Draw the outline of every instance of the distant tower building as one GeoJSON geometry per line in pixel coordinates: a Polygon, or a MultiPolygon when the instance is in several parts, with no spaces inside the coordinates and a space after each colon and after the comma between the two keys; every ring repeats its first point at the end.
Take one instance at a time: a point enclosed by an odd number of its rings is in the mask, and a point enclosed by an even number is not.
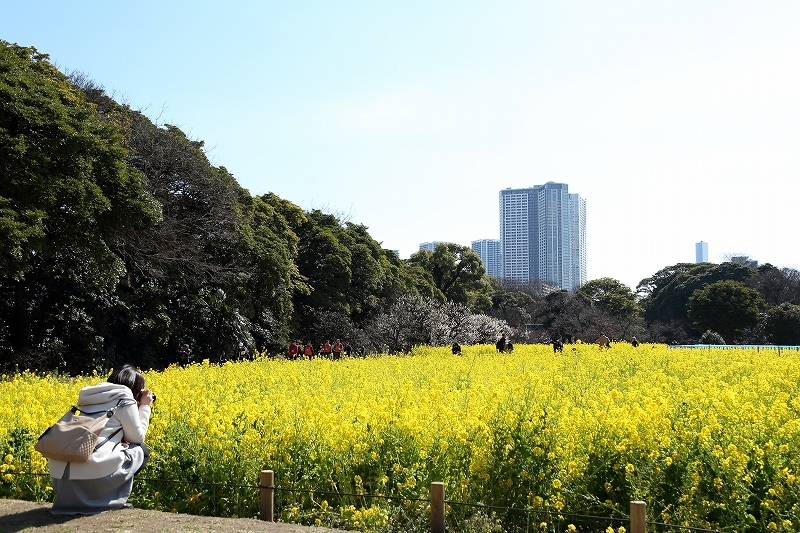
{"type": "Polygon", "coordinates": [[[437,245],[442,243],[442,241],[431,241],[433,242],[428,242],[420,243],[419,248],[419,250],[423,250],[434,251],[437,245]]]}
{"type": "Polygon", "coordinates": [[[708,262],[708,244],[702,241],[696,244],[696,263],[708,262]]]}
{"type": "Polygon", "coordinates": [[[480,256],[487,274],[498,278],[501,276],[502,268],[500,250],[500,241],[496,239],[482,239],[471,242],[471,249],[476,252],[480,256]]]}
{"type": "Polygon", "coordinates": [[[585,200],[578,195],[569,193],[567,184],[550,182],[530,188],[514,189],[510,188],[500,191],[500,235],[502,266],[502,277],[523,282],[538,281],[573,291],[587,281],[586,212],[585,200]]]}

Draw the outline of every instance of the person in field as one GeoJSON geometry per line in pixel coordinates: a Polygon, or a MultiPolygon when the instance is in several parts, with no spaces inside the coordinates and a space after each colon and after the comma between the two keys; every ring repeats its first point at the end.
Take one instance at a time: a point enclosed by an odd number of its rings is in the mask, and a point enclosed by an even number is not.
{"type": "Polygon", "coordinates": [[[296,360],[298,356],[299,352],[299,347],[297,343],[298,342],[292,341],[289,346],[288,354],[290,360],[296,360]]]}
{"type": "Polygon", "coordinates": [[[507,346],[506,335],[504,332],[501,337],[496,343],[496,348],[498,352],[502,353],[506,350],[507,346]]]}
{"type": "Polygon", "coordinates": [[[51,513],[57,515],[89,515],[132,506],[126,502],[133,488],[134,475],[142,469],[149,459],[149,449],[144,443],[155,395],[146,388],[144,377],[132,365],[123,365],[112,372],[107,381],[80,389],[77,401],[82,416],[96,414],[103,417],[111,409],[116,408],[99,436],[98,446],[87,463],[71,463],[48,459],[48,465],[55,497],[51,513]]]}
{"type": "Polygon", "coordinates": [[[309,359],[313,359],[314,355],[313,345],[312,347],[311,341],[308,341],[305,345],[303,350],[303,354],[305,357],[309,359]]]}
{"type": "Polygon", "coordinates": [[[190,364],[193,358],[192,352],[189,344],[183,344],[180,349],[178,353],[179,360],[182,364],[186,365],[190,364]]]}
{"type": "Polygon", "coordinates": [[[342,349],[343,351],[343,346],[340,339],[336,339],[336,340],[332,348],[333,354],[333,360],[337,360],[341,359],[342,349]]]}
{"type": "Polygon", "coordinates": [[[610,349],[610,340],[605,334],[601,334],[599,338],[598,338],[596,342],[601,349],[604,348],[610,349]]]}
{"type": "Polygon", "coordinates": [[[457,342],[453,342],[451,349],[453,355],[461,355],[461,347],[457,342]]]}
{"type": "Polygon", "coordinates": [[[563,342],[559,339],[557,339],[553,341],[553,349],[554,353],[559,352],[563,352],[563,342]]]}
{"type": "Polygon", "coordinates": [[[243,342],[239,342],[236,355],[237,356],[237,360],[246,360],[247,358],[247,348],[244,344],[243,342]]]}

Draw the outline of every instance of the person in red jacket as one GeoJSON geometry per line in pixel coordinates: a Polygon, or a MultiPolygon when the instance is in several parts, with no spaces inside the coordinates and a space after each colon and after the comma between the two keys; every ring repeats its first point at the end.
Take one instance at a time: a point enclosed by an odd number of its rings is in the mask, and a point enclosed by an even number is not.
{"type": "Polygon", "coordinates": [[[330,357],[332,348],[330,342],[326,340],[324,344],[322,345],[321,350],[321,356],[324,357],[328,358],[330,357]]]}
{"type": "Polygon", "coordinates": [[[293,340],[289,346],[289,359],[292,360],[296,360],[298,356],[299,352],[299,348],[298,344],[294,341],[293,340]]]}
{"type": "Polygon", "coordinates": [[[304,347],[303,354],[309,359],[313,359],[314,354],[313,350],[313,346],[309,340],[304,347]]]}
{"type": "Polygon", "coordinates": [[[340,339],[337,339],[333,346],[333,356],[334,360],[337,360],[341,358],[341,355],[343,347],[341,342],[340,339]]]}

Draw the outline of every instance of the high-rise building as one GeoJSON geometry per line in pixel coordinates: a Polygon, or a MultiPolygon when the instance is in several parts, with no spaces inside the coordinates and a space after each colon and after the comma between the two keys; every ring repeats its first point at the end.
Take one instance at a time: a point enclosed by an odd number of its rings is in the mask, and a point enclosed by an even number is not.
{"type": "Polygon", "coordinates": [[[548,182],[529,188],[500,190],[500,252],[502,259],[502,277],[522,282],[538,281],[571,291],[575,290],[587,281],[586,227],[586,202],[578,194],[569,194],[567,184],[548,182]]]}
{"type": "Polygon", "coordinates": [[[696,244],[696,263],[708,262],[708,244],[702,241],[696,244]]]}
{"type": "Polygon", "coordinates": [[[471,249],[479,255],[482,261],[487,274],[496,277],[501,277],[502,268],[500,250],[500,241],[496,239],[482,239],[471,242],[471,249]]]}
{"type": "Polygon", "coordinates": [[[423,250],[434,251],[437,245],[442,243],[442,241],[431,241],[433,242],[428,242],[420,243],[419,248],[419,250],[423,250]]]}

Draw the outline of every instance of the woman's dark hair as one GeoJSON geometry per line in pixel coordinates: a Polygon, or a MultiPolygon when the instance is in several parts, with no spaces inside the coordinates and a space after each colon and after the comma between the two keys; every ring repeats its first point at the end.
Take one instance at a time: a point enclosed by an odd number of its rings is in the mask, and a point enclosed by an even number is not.
{"type": "Polygon", "coordinates": [[[145,379],[137,369],[129,364],[125,364],[115,369],[107,380],[107,382],[126,386],[132,391],[134,398],[138,400],[142,390],[145,388],[145,379]]]}

